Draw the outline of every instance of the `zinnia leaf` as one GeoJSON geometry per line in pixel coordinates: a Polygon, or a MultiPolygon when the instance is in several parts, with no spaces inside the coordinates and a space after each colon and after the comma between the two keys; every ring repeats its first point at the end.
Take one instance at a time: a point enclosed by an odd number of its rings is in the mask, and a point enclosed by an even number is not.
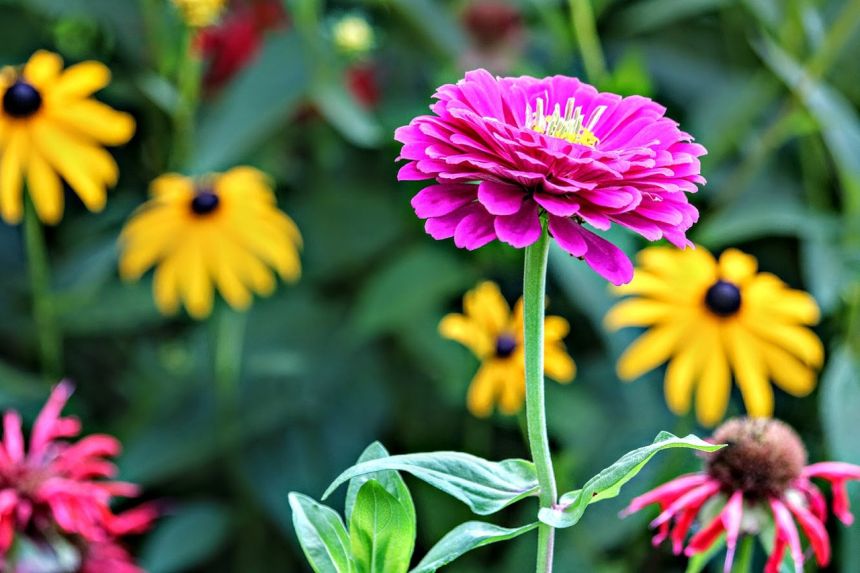
{"type": "Polygon", "coordinates": [[[563,494],[556,509],[542,508],[538,516],[542,522],[557,528],[571,527],[579,521],[589,505],[598,501],[612,498],[618,495],[622,486],[638,474],[653,456],[663,450],[674,448],[688,448],[708,452],[716,451],[724,446],[706,442],[696,436],[691,435],[681,438],[667,432],[661,432],[650,445],[629,452],[613,464],[589,480],[582,489],[563,494]]]}
{"type": "Polygon", "coordinates": [[[342,520],[334,510],[302,494],[289,493],[289,502],[293,512],[293,523],[302,548],[315,573],[352,573],[356,571],[350,548],[350,540],[342,520]]]}
{"type": "Polygon", "coordinates": [[[498,462],[491,462],[475,456],[459,452],[435,452],[392,456],[377,460],[360,463],[347,470],[336,479],[324,494],[324,500],[342,484],[355,477],[385,470],[405,471],[463,502],[477,515],[489,515],[519,500],[537,493],[539,488],[533,463],[524,460],[514,459],[498,462]]]}
{"type": "Polygon", "coordinates": [[[366,482],[359,491],[349,524],[349,533],[353,555],[358,573],[406,573],[410,562],[416,534],[414,515],[409,513],[406,507],[378,481],[372,479],[366,482]]]}
{"type": "Polygon", "coordinates": [[[472,521],[460,525],[443,537],[410,573],[434,573],[440,568],[448,564],[469,551],[489,544],[512,539],[537,528],[538,522],[517,528],[506,528],[484,522],[472,521]]]}

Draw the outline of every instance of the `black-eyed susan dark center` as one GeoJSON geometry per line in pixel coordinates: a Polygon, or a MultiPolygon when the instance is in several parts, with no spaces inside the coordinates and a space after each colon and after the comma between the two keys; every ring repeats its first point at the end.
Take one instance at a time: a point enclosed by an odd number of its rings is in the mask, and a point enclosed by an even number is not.
{"type": "Polygon", "coordinates": [[[711,286],[706,293],[705,298],[705,303],[709,310],[718,316],[725,317],[733,315],[740,309],[742,300],[740,289],[733,283],[721,280],[711,286]]]}
{"type": "Polygon", "coordinates": [[[37,112],[42,106],[42,97],[38,90],[30,84],[19,79],[7,89],[3,97],[3,109],[6,114],[14,118],[23,119],[31,116],[37,112]]]}
{"type": "Polygon", "coordinates": [[[722,484],[727,492],[742,491],[751,499],[765,499],[772,496],[779,496],[800,476],[807,461],[807,453],[803,443],[791,427],[779,421],[770,419],[736,418],[728,421],[715,431],[713,438],[714,442],[728,444],[725,448],[709,455],[707,465],[708,473],[722,484]]]}
{"type": "Polygon", "coordinates": [[[517,348],[517,342],[515,338],[507,334],[498,335],[496,342],[496,356],[499,358],[509,358],[517,348]]]}
{"type": "Polygon", "coordinates": [[[200,216],[204,216],[210,214],[216,210],[220,203],[220,199],[216,193],[210,188],[199,188],[191,202],[191,209],[194,214],[200,216]]]}

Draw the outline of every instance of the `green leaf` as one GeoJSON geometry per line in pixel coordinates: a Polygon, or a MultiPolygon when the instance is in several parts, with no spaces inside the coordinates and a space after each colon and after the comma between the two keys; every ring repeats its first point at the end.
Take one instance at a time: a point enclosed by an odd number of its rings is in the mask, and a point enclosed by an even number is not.
{"type": "MultiPolygon", "coordinates": [[[[860,463],[860,441],[856,437],[857,415],[860,410],[860,361],[852,355],[848,346],[842,346],[832,353],[827,367],[821,378],[821,417],[827,441],[834,459],[855,464],[860,463]]],[[[860,571],[860,552],[851,549],[860,546],[860,529],[851,527],[843,534],[842,571],[860,571]]],[[[855,493],[851,497],[854,503],[860,502],[860,497],[855,493]]]]}
{"type": "Polygon", "coordinates": [[[434,573],[440,568],[448,564],[469,551],[497,542],[510,540],[537,528],[539,523],[534,523],[514,529],[506,528],[484,522],[472,521],[460,525],[446,535],[432,548],[411,573],[434,573]]]}
{"type": "Polygon", "coordinates": [[[377,120],[358,103],[347,87],[334,80],[318,82],[311,91],[310,96],[316,107],[325,119],[353,144],[363,147],[373,147],[379,145],[382,138],[382,129],[377,120]]]}
{"type": "Polygon", "coordinates": [[[757,45],[757,50],[765,62],[801,100],[820,126],[824,140],[833,156],[845,193],[855,207],[860,207],[860,156],[857,152],[860,147],[860,117],[852,104],[837,91],[827,84],[813,77],[797,62],[773,41],[764,38],[757,45]]]}
{"type": "Polygon", "coordinates": [[[674,448],[688,448],[712,453],[724,446],[708,443],[693,435],[681,438],[667,432],[661,432],[650,445],[629,452],[612,465],[589,480],[581,490],[570,492],[562,496],[559,502],[559,509],[542,508],[539,517],[542,522],[557,528],[571,527],[579,521],[589,505],[599,501],[616,497],[620,492],[621,487],[631,479],[636,476],[654,455],[664,450],[674,448]]]}
{"type": "Polygon", "coordinates": [[[195,156],[192,162],[194,172],[204,172],[230,167],[250,153],[290,117],[307,93],[310,82],[310,74],[303,58],[301,41],[294,32],[271,36],[257,59],[204,114],[196,135],[195,156]]]}
{"type": "Polygon", "coordinates": [[[324,500],[342,484],[355,477],[384,470],[405,471],[463,502],[477,515],[489,515],[526,497],[536,494],[539,488],[533,463],[524,460],[514,459],[498,462],[491,462],[462,452],[435,452],[392,456],[387,458],[360,463],[347,470],[337,478],[323,495],[324,500]]]}
{"type": "Polygon", "coordinates": [[[293,523],[302,548],[311,566],[316,573],[350,573],[357,571],[350,551],[350,540],[343,522],[338,514],[330,508],[317,502],[306,496],[294,492],[289,494],[289,502],[293,512],[293,523]]]}
{"type": "MultiPolygon", "coordinates": [[[[351,522],[351,516],[359,491],[365,483],[371,480],[375,480],[380,484],[403,505],[409,515],[414,528],[416,520],[415,510],[411,495],[405,483],[398,472],[387,470],[354,477],[350,480],[347,492],[345,506],[345,514],[347,522],[351,522]]],[[[381,443],[375,442],[367,447],[357,461],[358,464],[365,462],[389,457],[390,455],[381,443]]]]}
{"type": "Polygon", "coordinates": [[[709,562],[713,559],[715,555],[725,547],[725,535],[721,535],[719,539],[714,542],[707,550],[690,557],[687,568],[685,573],[700,573],[705,570],[709,562]]]}
{"type": "Polygon", "coordinates": [[[349,524],[349,532],[353,556],[358,573],[404,573],[408,570],[416,534],[414,515],[378,481],[370,480],[363,485],[358,494],[349,524]]]}
{"type": "Polygon", "coordinates": [[[230,531],[230,517],[226,509],[215,503],[202,502],[177,508],[175,516],[164,520],[147,540],[141,555],[141,566],[150,573],[177,573],[199,567],[221,549],[228,538],[230,531]]]}
{"type": "Polygon", "coordinates": [[[645,0],[634,4],[620,13],[618,25],[630,35],[649,32],[665,27],[683,20],[700,16],[707,13],[714,12],[726,5],[730,4],[733,0],[686,0],[682,3],[675,0],[645,0]]]}

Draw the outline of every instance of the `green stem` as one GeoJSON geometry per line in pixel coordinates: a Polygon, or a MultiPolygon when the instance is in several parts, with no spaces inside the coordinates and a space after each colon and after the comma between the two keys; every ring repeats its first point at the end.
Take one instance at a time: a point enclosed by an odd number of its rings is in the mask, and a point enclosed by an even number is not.
{"type": "Polygon", "coordinates": [[[187,27],[178,68],[178,79],[179,102],[173,119],[174,129],[174,135],[172,153],[170,159],[171,169],[177,169],[186,168],[192,155],[194,136],[194,123],[200,96],[200,89],[202,73],[202,62],[194,46],[194,42],[197,32],[195,28],[187,27]]]}
{"type": "Polygon", "coordinates": [[[740,541],[740,546],[732,568],[732,573],[750,573],[752,570],[753,559],[755,544],[755,536],[749,535],[744,535],[740,541]]]}
{"type": "Polygon", "coordinates": [[[582,55],[585,68],[589,81],[593,83],[599,83],[604,80],[607,72],[607,67],[605,59],[596,29],[596,21],[591,0],[569,0],[571,23],[582,55]]]}
{"type": "Polygon", "coordinates": [[[37,332],[41,366],[44,375],[50,384],[57,382],[62,374],[62,354],[63,348],[61,331],[57,323],[50,285],[50,269],[43,229],[31,200],[28,195],[25,200],[24,233],[31,287],[34,320],[37,332]]]}
{"type": "MultiPolygon", "coordinates": [[[[549,238],[545,226],[540,239],[525,250],[524,280],[524,329],[526,406],[528,438],[540,488],[539,499],[542,508],[552,508],[557,500],[557,492],[547,431],[544,389],[544,334],[546,274],[548,258],[549,238]]],[[[539,541],[536,573],[551,573],[553,564],[554,529],[544,523],[539,526],[539,541]]]]}

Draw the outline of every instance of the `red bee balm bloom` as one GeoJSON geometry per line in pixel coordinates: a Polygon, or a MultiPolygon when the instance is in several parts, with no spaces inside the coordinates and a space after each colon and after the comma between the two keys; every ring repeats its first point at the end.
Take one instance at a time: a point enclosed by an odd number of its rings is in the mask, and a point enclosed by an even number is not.
{"type": "Polygon", "coordinates": [[[116,542],[117,538],[130,533],[138,533],[148,529],[156,515],[154,506],[145,505],[118,515],[112,512],[110,505],[115,496],[130,497],[139,494],[135,484],[104,480],[116,476],[116,466],[108,460],[119,453],[121,446],[116,438],[105,435],[89,435],[72,444],[65,440],[78,436],[81,429],[78,419],[59,416],[72,392],[72,385],[64,381],[56,387],[36,420],[30,437],[29,448],[25,448],[21,417],[17,412],[7,411],[3,418],[3,437],[0,443],[0,564],[4,564],[16,535],[21,534],[48,538],[54,532],[60,532],[80,549],[83,570],[89,573],[138,572],[125,551],[116,542]]]}
{"type": "Polygon", "coordinates": [[[676,554],[683,552],[688,556],[705,552],[725,534],[727,555],[725,571],[730,571],[739,535],[761,533],[764,520],[772,519],[775,533],[772,552],[765,568],[765,573],[778,573],[785,551],[789,551],[797,571],[803,571],[804,554],[799,531],[808,538],[818,564],[823,567],[828,565],[831,555],[830,540],[825,526],[828,510],[824,496],[810,478],[819,478],[830,482],[833,492],[833,513],[846,525],[853,523],[845,483],[850,480],[860,480],[860,466],[831,461],[806,466],[807,453],[799,437],[789,426],[777,420],[767,419],[736,418],[728,421],[714,433],[713,442],[727,444],[726,448],[707,455],[706,471],[680,477],[633,500],[623,515],[632,513],[652,504],[658,504],[662,512],[651,524],[659,530],[653,541],[656,546],[670,537],[676,554]],[[697,517],[712,515],[721,502],[723,507],[691,537],[684,549],[685,539],[697,517]]]}
{"type": "Polygon", "coordinates": [[[520,249],[535,242],[541,234],[541,216],[546,216],[550,233],[567,252],[586,261],[595,271],[615,284],[630,282],[634,270],[629,260],[617,247],[584,227],[583,222],[604,231],[614,223],[630,229],[653,241],[664,237],[679,247],[692,246],[684,234],[698,218],[698,211],[688,203],[686,193],[695,191],[703,181],[698,157],[707,152],[663,113],[666,109],[647,98],[603,93],[574,78],[560,76],[538,79],[530,77],[496,78],[484,70],[476,70],[454,85],[442,85],[434,95],[439,101],[431,106],[434,115],[420,116],[396,131],[395,138],[403,144],[399,159],[409,160],[399,171],[399,180],[436,179],[436,183],[419,192],[411,201],[419,218],[426,219],[426,231],[436,239],[452,238],[459,248],[475,249],[497,239],[520,249]]]}

